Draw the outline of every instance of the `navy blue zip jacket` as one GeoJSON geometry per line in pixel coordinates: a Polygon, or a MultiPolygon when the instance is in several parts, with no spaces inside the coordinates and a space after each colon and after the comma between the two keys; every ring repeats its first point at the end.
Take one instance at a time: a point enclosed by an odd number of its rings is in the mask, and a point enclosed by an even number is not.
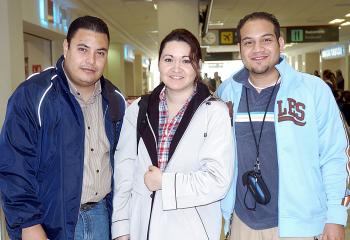
{"type": "MultiPolygon", "coordinates": [[[[82,112],[78,102],[70,92],[67,80],[62,67],[63,56],[57,62],[56,67],[45,70],[39,74],[34,75],[20,85],[9,99],[6,116],[0,137],[0,183],[3,208],[6,218],[8,232],[11,239],[21,239],[22,228],[41,224],[50,240],[67,240],[74,239],[74,232],[80,206],[83,175],[84,149],[84,121],[82,112]]],[[[110,160],[113,168],[115,148],[118,140],[123,117],[125,110],[125,102],[123,97],[115,86],[101,76],[102,98],[106,133],[110,143],[110,160]]],[[[111,214],[112,192],[106,196],[108,209],[111,214]]]]}

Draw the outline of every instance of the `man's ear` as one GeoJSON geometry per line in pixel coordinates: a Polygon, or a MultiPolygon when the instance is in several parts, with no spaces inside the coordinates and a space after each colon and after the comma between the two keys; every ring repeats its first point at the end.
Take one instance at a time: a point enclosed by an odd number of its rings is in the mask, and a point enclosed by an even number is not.
{"type": "Polygon", "coordinates": [[[241,54],[241,44],[239,43],[237,43],[239,51],[239,58],[242,59],[241,54]]]}
{"type": "Polygon", "coordinates": [[[283,37],[279,37],[278,41],[279,43],[280,48],[280,52],[284,52],[285,44],[284,38],[283,37]]]}
{"type": "Polygon", "coordinates": [[[65,59],[69,48],[69,45],[67,40],[66,38],[63,42],[63,53],[65,59]]]}

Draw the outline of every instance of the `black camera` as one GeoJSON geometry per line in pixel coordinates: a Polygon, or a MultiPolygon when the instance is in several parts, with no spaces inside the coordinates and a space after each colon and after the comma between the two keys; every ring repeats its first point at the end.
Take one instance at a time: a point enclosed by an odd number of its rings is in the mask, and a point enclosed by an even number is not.
{"type": "Polygon", "coordinates": [[[265,205],[270,201],[271,197],[270,193],[262,177],[261,173],[254,170],[250,171],[245,172],[242,177],[243,183],[243,185],[247,187],[253,196],[256,202],[260,204],[265,205]]]}

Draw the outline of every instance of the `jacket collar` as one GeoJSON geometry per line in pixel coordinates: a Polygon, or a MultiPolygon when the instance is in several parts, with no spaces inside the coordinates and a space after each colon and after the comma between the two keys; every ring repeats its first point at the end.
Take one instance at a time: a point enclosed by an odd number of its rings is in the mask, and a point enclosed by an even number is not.
{"type": "MultiPolygon", "coordinates": [[[[285,88],[286,85],[292,84],[297,82],[298,80],[295,78],[296,74],[296,70],[294,69],[287,63],[286,56],[282,55],[281,54],[279,61],[279,63],[275,65],[275,67],[279,73],[281,77],[281,83],[280,88],[285,88]]],[[[236,82],[242,84],[244,84],[247,80],[249,77],[249,73],[248,71],[245,67],[231,77],[236,82]]]]}
{"type": "MultiPolygon", "coordinates": [[[[154,139],[151,129],[147,128],[143,131],[140,134],[143,139],[147,149],[152,161],[153,165],[157,166],[157,148],[155,142],[156,140],[158,143],[159,111],[159,95],[164,86],[164,83],[160,83],[153,91],[149,97],[147,112],[152,129],[156,139],[154,139]]],[[[200,82],[197,85],[197,93],[193,97],[190,102],[173,137],[172,141],[170,145],[168,161],[169,162],[176,148],[189,124],[195,112],[205,99],[209,97],[210,93],[206,85],[200,82]]]]}

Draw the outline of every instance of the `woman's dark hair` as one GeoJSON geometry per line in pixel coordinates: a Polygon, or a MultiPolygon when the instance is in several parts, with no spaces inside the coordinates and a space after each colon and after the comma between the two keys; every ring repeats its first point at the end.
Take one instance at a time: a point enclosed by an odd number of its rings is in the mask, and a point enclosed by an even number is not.
{"type": "Polygon", "coordinates": [[[108,43],[110,41],[110,37],[108,27],[106,23],[101,19],[93,16],[82,16],[84,17],[79,17],[72,22],[69,27],[66,39],[67,39],[68,45],[69,47],[72,38],[73,38],[76,32],[80,29],[84,29],[91,30],[95,32],[106,34],[108,39],[108,43]]]}
{"type": "Polygon", "coordinates": [[[202,58],[201,50],[200,45],[196,37],[189,31],[185,29],[175,29],[169,33],[162,41],[160,45],[158,62],[159,62],[164,48],[167,43],[171,41],[179,41],[187,43],[190,47],[190,52],[189,56],[191,63],[192,66],[196,73],[196,77],[195,81],[199,81],[201,79],[199,62],[202,58]]]}
{"type": "Polygon", "coordinates": [[[265,20],[271,22],[274,26],[274,32],[278,41],[279,37],[280,37],[280,25],[276,17],[272,14],[265,12],[254,12],[248,15],[247,15],[240,20],[237,26],[236,31],[236,32],[238,43],[241,43],[241,38],[240,31],[241,29],[247,21],[255,20],[260,19],[265,20]]]}

